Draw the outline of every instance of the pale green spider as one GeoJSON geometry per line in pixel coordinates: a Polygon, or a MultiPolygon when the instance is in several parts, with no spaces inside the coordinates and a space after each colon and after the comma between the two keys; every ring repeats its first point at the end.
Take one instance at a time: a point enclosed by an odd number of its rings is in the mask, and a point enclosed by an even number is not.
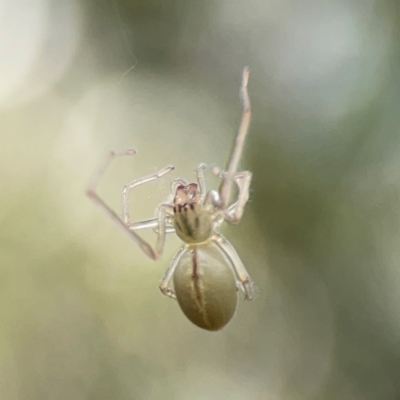
{"type": "Polygon", "coordinates": [[[242,120],[226,170],[214,166],[210,170],[222,180],[219,190],[213,190],[206,192],[204,176],[205,164],[201,164],[197,169],[197,183],[189,183],[182,179],[175,179],[171,185],[171,194],[157,209],[155,218],[134,223],[130,221],[128,208],[130,191],[137,186],[158,179],[174,169],[171,164],[151,175],[132,181],[122,189],[122,218],[109,208],[96,192],[98,182],[114,157],[124,155],[133,155],[137,152],[132,149],[119,152],[110,152],[103,164],[99,166],[88,186],[87,195],[111,217],[124,231],[128,232],[131,237],[150,258],[157,259],[162,255],[167,234],[175,232],[184,243],[173,258],[166,271],[159,287],[162,293],[169,297],[177,299],[184,314],[196,325],[206,330],[215,331],[220,329],[230,321],[236,309],[237,303],[237,291],[241,290],[249,301],[254,298],[253,283],[241,260],[233,247],[216,229],[225,221],[232,224],[237,223],[241,220],[245,206],[249,197],[249,190],[252,174],[248,171],[236,172],[240,160],[251,117],[250,103],[247,90],[249,71],[247,66],[243,71],[240,95],[243,106],[242,120]],[[153,229],[157,235],[156,243],[154,248],[140,237],[135,231],[148,228],[153,229]],[[233,183],[237,185],[238,193],[236,201],[230,204],[233,183]],[[174,289],[169,287],[172,278],[174,289]]]}

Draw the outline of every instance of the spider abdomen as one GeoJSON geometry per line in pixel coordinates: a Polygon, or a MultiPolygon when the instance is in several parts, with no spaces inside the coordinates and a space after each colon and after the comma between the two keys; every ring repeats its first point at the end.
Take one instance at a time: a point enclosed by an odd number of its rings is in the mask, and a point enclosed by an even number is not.
{"type": "Polygon", "coordinates": [[[205,244],[190,246],[182,256],[177,267],[173,277],[175,293],[179,304],[183,312],[190,321],[201,328],[212,331],[218,330],[225,326],[231,319],[235,312],[237,304],[237,290],[235,278],[228,259],[215,244],[210,242],[205,244]]]}
{"type": "Polygon", "coordinates": [[[205,241],[210,238],[213,230],[213,225],[211,217],[211,214],[200,205],[196,203],[186,203],[182,204],[174,205],[174,227],[178,236],[186,243],[200,243],[205,241]]]}

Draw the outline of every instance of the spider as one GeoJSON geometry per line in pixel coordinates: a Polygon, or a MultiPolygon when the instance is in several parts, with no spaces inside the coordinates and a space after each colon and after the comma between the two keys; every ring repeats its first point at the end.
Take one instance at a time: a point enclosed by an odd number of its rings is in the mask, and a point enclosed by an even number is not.
{"type": "Polygon", "coordinates": [[[235,224],[241,220],[245,206],[249,197],[249,188],[252,176],[251,171],[237,171],[251,117],[251,110],[247,87],[250,70],[246,66],[243,71],[240,96],[243,107],[242,121],[227,166],[226,170],[214,165],[210,168],[212,173],[222,180],[219,189],[206,191],[204,172],[207,167],[203,162],[196,170],[197,183],[189,183],[180,178],[171,182],[171,195],[156,209],[155,218],[138,222],[131,222],[128,207],[131,190],[140,185],[161,178],[175,168],[170,164],[155,173],[132,181],[122,189],[122,217],[118,216],[97,194],[96,187],[114,157],[137,154],[133,148],[119,152],[110,151],[104,162],[95,172],[87,188],[87,195],[97,205],[135,241],[146,255],[155,260],[162,256],[167,234],[174,233],[183,241],[183,245],[177,252],[170,263],[159,286],[164,295],[177,300],[183,312],[191,322],[201,328],[212,331],[217,331],[226,325],[231,319],[237,307],[237,290],[242,291],[248,300],[252,300],[254,296],[253,282],[234,248],[223,235],[217,232],[217,228],[224,222],[235,224]],[[135,232],[147,228],[153,229],[157,236],[154,248],[135,232]],[[237,198],[231,202],[233,185],[237,186],[237,198]],[[173,279],[173,290],[169,285],[173,279]]]}

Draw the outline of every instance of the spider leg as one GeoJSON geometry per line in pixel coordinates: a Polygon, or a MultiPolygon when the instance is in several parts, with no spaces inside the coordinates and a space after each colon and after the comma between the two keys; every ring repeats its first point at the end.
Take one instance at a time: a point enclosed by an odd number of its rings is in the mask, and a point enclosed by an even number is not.
{"type": "Polygon", "coordinates": [[[184,186],[188,185],[188,182],[186,180],[179,178],[175,179],[171,182],[171,193],[173,193],[172,197],[175,193],[178,186],[182,185],[184,186]]]}
{"type": "Polygon", "coordinates": [[[224,209],[226,208],[231,196],[232,188],[232,184],[234,180],[234,176],[236,173],[243,149],[249,126],[251,118],[251,107],[247,89],[247,87],[249,76],[249,68],[245,66],[242,76],[242,82],[240,90],[240,96],[243,107],[243,111],[241,123],[236,137],[236,141],[228,162],[226,175],[221,184],[219,190],[219,208],[224,209]]]}
{"type": "Polygon", "coordinates": [[[130,225],[129,206],[129,197],[130,193],[133,188],[142,184],[150,182],[154,180],[158,179],[169,172],[175,168],[171,165],[168,165],[157,172],[149,175],[145,177],[133,180],[129,184],[125,185],[122,191],[122,217],[125,224],[130,225]]]}
{"type": "Polygon", "coordinates": [[[225,219],[229,222],[233,224],[239,222],[243,216],[244,208],[249,198],[249,189],[252,177],[252,173],[249,171],[242,171],[235,176],[235,182],[237,183],[239,190],[238,200],[227,209],[225,215],[225,219]]]}
{"type": "MultiPolygon", "coordinates": [[[[242,171],[234,174],[234,179],[239,191],[237,200],[225,209],[220,209],[220,195],[216,190],[212,190],[207,193],[204,204],[214,207],[213,216],[214,221],[216,221],[218,225],[224,220],[229,223],[234,224],[240,222],[244,211],[244,208],[249,198],[249,191],[252,175],[250,171],[242,171]]],[[[226,174],[227,173],[217,166],[213,166],[212,171],[214,174],[223,179],[226,174]]]]}
{"type": "Polygon", "coordinates": [[[130,222],[129,209],[129,198],[131,190],[140,185],[158,179],[168,173],[174,168],[172,165],[168,165],[157,172],[142,178],[136,179],[123,187],[122,194],[122,214],[124,223],[125,223],[130,231],[148,228],[153,228],[157,235],[155,250],[156,255],[158,256],[162,253],[164,246],[167,233],[175,232],[171,228],[166,226],[168,216],[173,214],[172,206],[168,204],[161,204],[156,211],[156,218],[150,220],[133,223],[130,222]]]}
{"type": "Polygon", "coordinates": [[[157,235],[156,243],[155,248],[155,252],[158,256],[162,254],[165,243],[166,238],[166,234],[175,232],[175,230],[171,223],[170,215],[173,215],[173,207],[168,204],[161,204],[157,209],[157,213],[158,217],[150,220],[135,223],[131,223],[127,226],[129,230],[136,230],[148,228],[153,228],[153,230],[157,235]]]}
{"type": "Polygon", "coordinates": [[[174,291],[170,288],[169,289],[169,284],[177,266],[180,259],[182,255],[187,248],[187,245],[183,245],[174,256],[165,272],[159,287],[162,293],[167,296],[176,299],[176,296],[174,291]]]}
{"type": "Polygon", "coordinates": [[[199,200],[201,204],[204,202],[206,195],[206,187],[204,175],[204,171],[207,167],[206,163],[201,163],[197,168],[196,170],[198,186],[200,195],[200,199],[199,200]]]}
{"type": "Polygon", "coordinates": [[[218,246],[231,261],[234,270],[240,283],[239,286],[241,290],[245,293],[245,300],[252,300],[254,297],[254,290],[253,283],[247,271],[237,253],[231,244],[222,235],[218,233],[214,233],[211,240],[218,245],[218,246]]]}
{"type": "MultiPolygon", "coordinates": [[[[151,245],[144,240],[132,230],[129,227],[104,201],[96,192],[97,187],[100,180],[113,159],[117,156],[133,155],[137,153],[133,148],[119,152],[110,151],[106,158],[95,171],[88,184],[86,191],[86,193],[90,199],[108,215],[119,227],[133,239],[146,255],[153,259],[157,259],[160,255],[160,244],[157,245],[155,251],[151,245]]],[[[161,176],[170,171],[173,167],[170,165],[157,173],[161,176]]],[[[162,220],[162,213],[160,213],[161,218],[162,220]]]]}
{"type": "MultiPolygon", "coordinates": [[[[224,214],[224,219],[228,222],[233,224],[237,223],[241,220],[244,210],[244,208],[249,198],[249,189],[252,177],[252,173],[249,171],[242,171],[235,174],[233,178],[237,186],[239,191],[237,200],[227,208],[224,214]]],[[[227,172],[223,170],[218,166],[214,165],[212,169],[213,174],[223,179],[227,174],[227,172]]]]}
{"type": "MultiPolygon", "coordinates": [[[[131,230],[153,229],[157,234],[158,230],[158,224],[159,226],[158,218],[155,218],[147,220],[132,223],[127,227],[131,230]]],[[[166,233],[171,233],[175,232],[175,230],[169,216],[167,215],[165,222],[166,233]]]]}

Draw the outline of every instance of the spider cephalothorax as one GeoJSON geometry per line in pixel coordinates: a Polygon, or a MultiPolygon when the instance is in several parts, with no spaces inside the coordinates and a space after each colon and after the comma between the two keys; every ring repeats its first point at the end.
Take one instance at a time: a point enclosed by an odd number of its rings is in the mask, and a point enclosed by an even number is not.
{"type": "Polygon", "coordinates": [[[186,243],[200,243],[206,241],[211,237],[213,230],[212,214],[205,208],[201,202],[200,195],[197,184],[192,183],[188,185],[179,185],[176,190],[173,209],[174,217],[174,227],[178,236],[186,243]]]}

